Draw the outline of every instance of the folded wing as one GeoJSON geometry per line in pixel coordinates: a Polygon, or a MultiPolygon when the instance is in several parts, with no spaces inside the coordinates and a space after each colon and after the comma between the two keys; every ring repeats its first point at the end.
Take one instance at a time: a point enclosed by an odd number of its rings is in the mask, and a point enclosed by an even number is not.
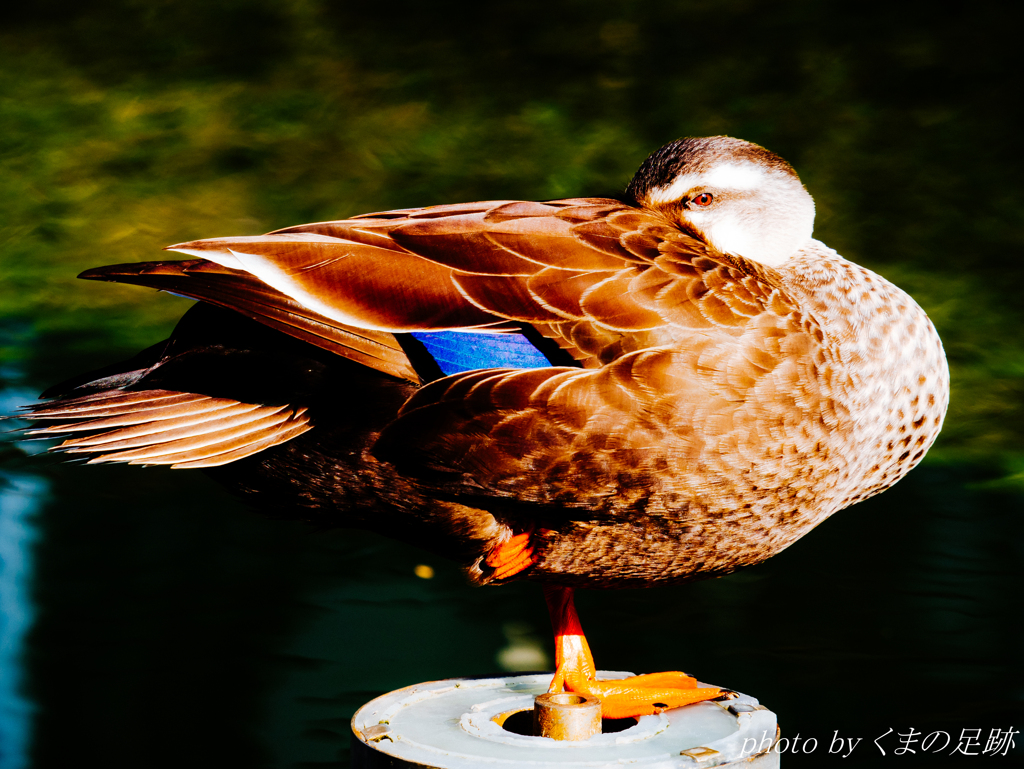
{"type": "Polygon", "coordinates": [[[101,268],[82,277],[149,285],[229,307],[284,332],[388,374],[418,381],[396,334],[446,332],[474,335],[526,330],[556,343],[578,366],[516,370],[493,368],[456,374],[421,388],[379,440],[374,452],[415,476],[443,476],[447,489],[571,505],[569,476],[586,477],[593,486],[620,487],[624,460],[639,483],[657,483],[667,456],[699,465],[711,445],[737,444],[730,456],[749,464],[767,436],[752,433],[798,418],[771,400],[782,392],[798,412],[816,408],[812,355],[816,330],[783,289],[774,271],[714,250],[699,237],[656,213],[602,198],[538,202],[500,201],[397,211],[288,228],[262,236],[201,240],[169,247],[196,258],[185,262],[101,268]]]}
{"type": "MultiPolygon", "coordinates": [[[[541,203],[501,201],[398,211],[289,228],[258,237],[220,238],[179,244],[169,248],[212,262],[233,274],[250,276],[308,312],[342,327],[391,333],[451,330],[491,333],[510,329],[510,324],[529,324],[551,338],[584,365],[600,366],[632,346],[626,336],[642,334],[644,344],[678,334],[671,329],[737,330],[759,313],[777,287],[770,272],[739,258],[715,253],[699,238],[658,214],[606,199],[573,199],[541,203]]],[[[86,276],[120,279],[103,269],[86,276]]],[[[214,269],[190,267],[193,274],[214,269]]]]}

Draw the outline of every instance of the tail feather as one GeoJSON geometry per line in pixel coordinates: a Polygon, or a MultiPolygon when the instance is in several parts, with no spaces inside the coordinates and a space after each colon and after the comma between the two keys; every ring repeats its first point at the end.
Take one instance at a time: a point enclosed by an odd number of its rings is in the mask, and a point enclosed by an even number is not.
{"type": "MultiPolygon", "coordinates": [[[[31,419],[36,420],[63,419],[108,418],[124,414],[132,415],[155,409],[164,410],[171,406],[192,404],[204,400],[209,400],[209,396],[165,390],[145,390],[137,392],[126,392],[118,390],[108,390],[77,398],[61,399],[50,404],[44,403],[28,407],[31,419]]],[[[61,432],[59,428],[47,428],[45,432],[61,432]]]]}
{"type": "Polygon", "coordinates": [[[169,465],[173,468],[211,467],[229,463],[282,443],[304,433],[312,427],[305,407],[264,406],[202,395],[164,390],[128,391],[113,390],[29,408],[25,418],[33,420],[59,420],[58,424],[27,431],[32,436],[75,434],[51,450],[69,454],[86,455],[89,463],[125,462],[130,464],[169,465]]]}
{"type": "MultiPolygon", "coordinates": [[[[76,432],[87,430],[92,433],[84,437],[67,439],[60,445],[71,453],[87,451],[135,448],[151,445],[155,439],[165,441],[202,435],[221,429],[249,423],[260,408],[252,404],[233,403],[221,405],[217,408],[206,410],[196,415],[174,418],[161,414],[154,416],[153,421],[146,422],[139,419],[128,421],[124,418],[115,418],[111,420],[97,420],[72,426],[71,430],[76,432]],[[131,425],[120,429],[96,433],[92,431],[120,424],[131,425]]],[[[267,414],[276,414],[281,410],[265,407],[267,414]]]]}
{"type": "Polygon", "coordinates": [[[185,461],[178,461],[172,465],[172,469],[194,469],[217,466],[231,463],[286,442],[302,434],[312,427],[306,423],[302,422],[290,426],[284,425],[280,430],[257,441],[232,449],[222,446],[227,449],[224,453],[213,454],[205,458],[198,458],[185,461]]]}

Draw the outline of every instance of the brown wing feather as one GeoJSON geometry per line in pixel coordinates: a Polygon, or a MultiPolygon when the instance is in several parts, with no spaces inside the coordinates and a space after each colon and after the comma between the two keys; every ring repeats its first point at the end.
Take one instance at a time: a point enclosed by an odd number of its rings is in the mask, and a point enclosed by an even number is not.
{"type": "Polygon", "coordinates": [[[157,262],[110,266],[87,271],[79,277],[87,279],[120,282],[157,288],[231,309],[289,335],[387,374],[415,382],[419,379],[392,333],[347,326],[313,311],[247,273],[204,260],[192,260],[180,262],[157,262]]]}
{"type": "Polygon", "coordinates": [[[175,245],[169,248],[201,257],[230,268],[247,272],[313,311],[346,325],[382,331],[408,331],[436,328],[461,328],[483,326],[496,320],[469,303],[451,282],[451,269],[407,252],[365,245],[315,234],[302,233],[238,238],[219,238],[175,245]]]}
{"type": "Polygon", "coordinates": [[[411,252],[464,274],[515,276],[530,275],[538,269],[538,263],[522,257],[493,239],[489,224],[482,212],[462,216],[416,220],[395,228],[390,233],[392,238],[411,252]]]}

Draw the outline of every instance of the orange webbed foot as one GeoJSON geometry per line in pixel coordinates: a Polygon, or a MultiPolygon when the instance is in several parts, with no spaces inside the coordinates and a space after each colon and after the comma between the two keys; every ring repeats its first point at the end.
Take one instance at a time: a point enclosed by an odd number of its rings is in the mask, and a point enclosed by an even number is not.
{"type": "Polygon", "coordinates": [[[697,688],[695,679],[677,671],[637,676],[618,680],[579,680],[574,677],[566,680],[566,688],[574,692],[599,697],[602,705],[602,717],[611,719],[656,714],[670,708],[679,707],[719,697],[724,692],[717,688],[697,688]]]}
{"type": "Polygon", "coordinates": [[[531,524],[527,530],[514,536],[493,548],[485,558],[484,564],[493,570],[492,578],[496,580],[506,579],[526,569],[534,563],[534,553],[531,538],[535,527],[531,524]]]}
{"type": "Polygon", "coordinates": [[[698,687],[695,679],[687,674],[676,671],[634,676],[617,680],[598,680],[592,655],[579,623],[573,602],[573,589],[556,586],[545,586],[545,595],[555,631],[556,651],[556,672],[548,691],[565,690],[597,697],[602,702],[602,717],[611,719],[656,714],[668,709],[721,697],[723,692],[720,688],[698,687]]]}

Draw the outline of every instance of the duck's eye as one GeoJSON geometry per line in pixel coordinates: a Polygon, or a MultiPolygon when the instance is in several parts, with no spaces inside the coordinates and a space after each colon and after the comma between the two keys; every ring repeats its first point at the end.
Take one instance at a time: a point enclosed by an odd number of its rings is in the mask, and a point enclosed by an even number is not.
{"type": "Polygon", "coordinates": [[[695,196],[689,201],[692,205],[700,207],[705,207],[711,204],[713,200],[713,196],[709,193],[705,192],[695,196]]]}

